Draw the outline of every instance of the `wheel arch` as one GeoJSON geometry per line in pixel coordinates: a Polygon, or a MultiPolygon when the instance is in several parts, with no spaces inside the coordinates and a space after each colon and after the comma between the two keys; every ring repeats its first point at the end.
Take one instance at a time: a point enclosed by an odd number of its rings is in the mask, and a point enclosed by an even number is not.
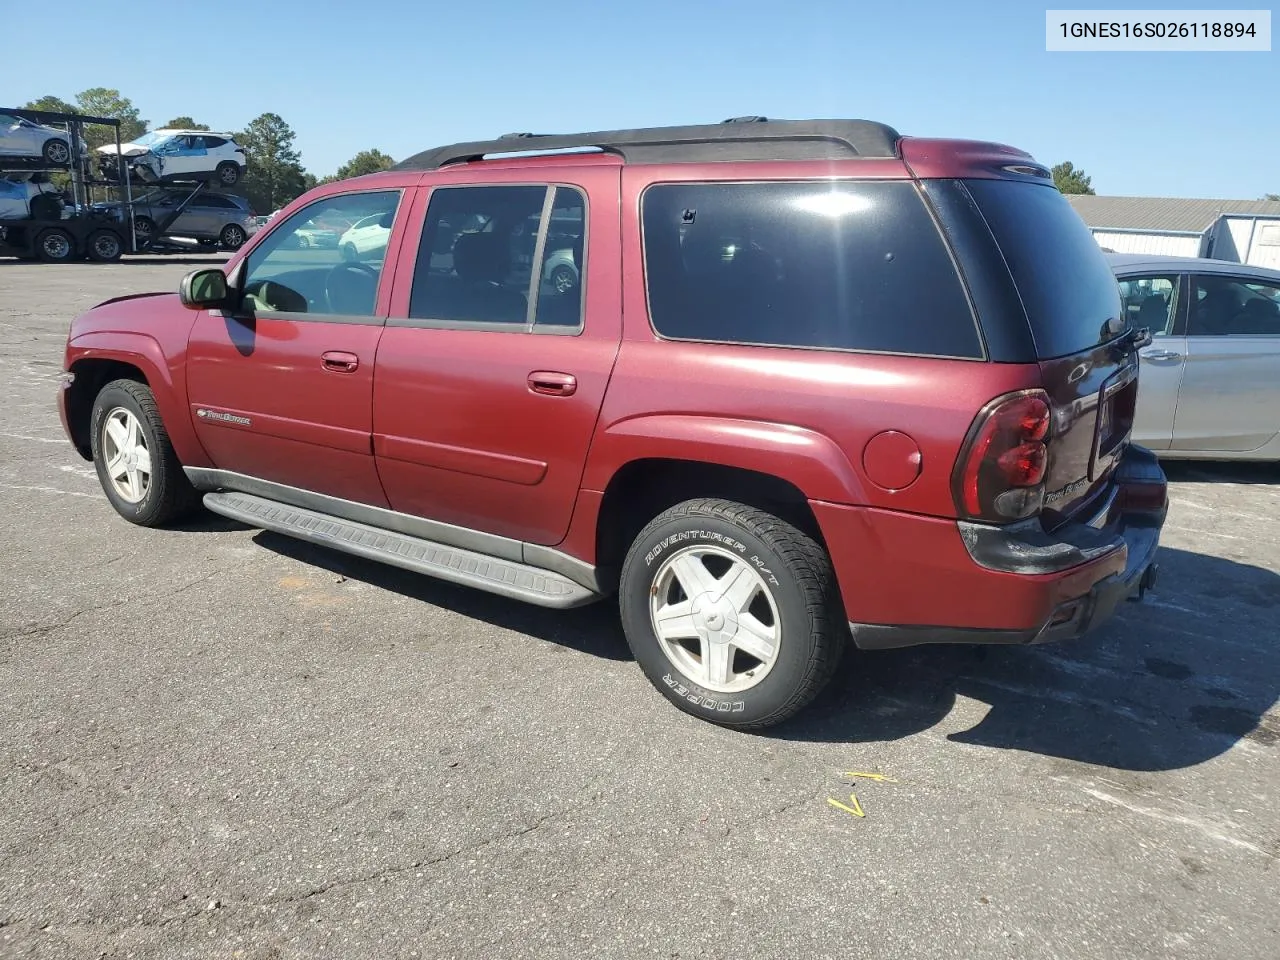
{"type": "Polygon", "coordinates": [[[89,423],[94,401],[103,387],[114,379],[130,379],[144,384],[151,390],[175,451],[184,464],[195,466],[209,465],[210,460],[198,441],[187,410],[158,341],[145,334],[115,331],[85,334],[70,341],[66,369],[75,376],[67,387],[66,407],[67,429],[74,446],[84,459],[90,459],[89,423]]]}

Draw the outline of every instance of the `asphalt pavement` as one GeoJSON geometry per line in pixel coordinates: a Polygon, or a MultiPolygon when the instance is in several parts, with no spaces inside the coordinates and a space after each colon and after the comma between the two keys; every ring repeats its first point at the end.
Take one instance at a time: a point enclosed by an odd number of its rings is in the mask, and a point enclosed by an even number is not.
{"type": "Polygon", "coordinates": [[[1169,465],[1173,495],[1158,591],[1086,640],[1034,649],[930,648],[848,656],[833,687],[799,719],[759,735],[730,732],[676,712],[638,672],[609,604],[557,614],[411,575],[208,516],[177,530],[138,529],[113,514],[91,468],[63,438],[54,404],[67,324],[77,312],[118,293],[170,288],[199,260],[134,259],[113,265],[0,264],[0,958],[583,958],[1206,958],[1275,960],[1280,940],[1280,466],[1169,465]]]}

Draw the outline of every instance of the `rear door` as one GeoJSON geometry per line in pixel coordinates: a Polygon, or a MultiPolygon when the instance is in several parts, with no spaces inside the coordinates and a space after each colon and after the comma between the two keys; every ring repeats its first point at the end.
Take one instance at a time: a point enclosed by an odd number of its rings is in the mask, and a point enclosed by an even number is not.
{"type": "Polygon", "coordinates": [[[1059,191],[1050,184],[1002,179],[972,179],[964,181],[1000,248],[1028,322],[1036,356],[1053,411],[1049,438],[1044,521],[1051,527],[1089,504],[1105,482],[1130,436],[1134,421],[1139,375],[1138,357],[1122,336],[1126,323],[1116,277],[1092,234],[1059,191]]]}
{"type": "Polygon", "coordinates": [[[465,183],[466,174],[439,173],[406,243],[391,313],[379,348],[374,386],[374,449],[380,478],[394,510],[546,546],[561,541],[568,530],[590,442],[619,347],[621,335],[619,199],[620,167],[601,164],[510,172],[508,181],[489,175],[483,184],[465,183]],[[563,243],[585,243],[583,281],[564,290],[543,278],[553,223],[563,243]]]}
{"type": "Polygon", "coordinates": [[[1134,329],[1149,328],[1153,338],[1152,343],[1140,351],[1140,375],[1132,441],[1154,450],[1169,449],[1173,439],[1174,419],[1187,351],[1185,327],[1186,276],[1175,272],[1155,273],[1125,274],[1119,280],[1122,303],[1129,326],[1134,329]]]}
{"type": "Polygon", "coordinates": [[[1172,448],[1179,450],[1233,453],[1252,451],[1266,444],[1280,432],[1280,281],[1263,281],[1247,275],[1193,274],[1187,333],[1186,366],[1179,393],[1172,448]]]}

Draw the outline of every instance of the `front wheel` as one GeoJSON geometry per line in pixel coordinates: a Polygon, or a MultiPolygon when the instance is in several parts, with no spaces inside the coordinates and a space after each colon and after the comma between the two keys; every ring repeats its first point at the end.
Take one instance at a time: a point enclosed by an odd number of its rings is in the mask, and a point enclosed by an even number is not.
{"type": "Polygon", "coordinates": [[[828,554],[813,538],[773,515],[742,504],[716,499],[697,499],[678,504],[652,520],[635,539],[624,562],[619,592],[621,616],[628,643],[646,677],[674,704],[690,714],[726,726],[754,729],[772,726],[794,715],[813,700],[834,674],[844,647],[847,627],[828,554]]]}
{"type": "Polygon", "coordinates": [[[100,483],[113,508],[129,522],[148,527],[160,526],[190,512],[199,503],[199,496],[184,473],[167,433],[151,390],[145,384],[123,379],[110,382],[98,393],[91,412],[90,435],[92,456],[100,483]]]}

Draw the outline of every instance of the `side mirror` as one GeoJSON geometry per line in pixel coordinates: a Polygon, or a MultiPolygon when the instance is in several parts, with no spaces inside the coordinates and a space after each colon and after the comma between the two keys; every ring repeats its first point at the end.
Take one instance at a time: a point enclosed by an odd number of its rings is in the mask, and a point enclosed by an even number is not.
{"type": "Polygon", "coordinates": [[[180,286],[179,295],[184,306],[194,310],[216,308],[226,305],[229,297],[229,289],[226,276],[220,268],[194,270],[184,277],[180,286]]]}

